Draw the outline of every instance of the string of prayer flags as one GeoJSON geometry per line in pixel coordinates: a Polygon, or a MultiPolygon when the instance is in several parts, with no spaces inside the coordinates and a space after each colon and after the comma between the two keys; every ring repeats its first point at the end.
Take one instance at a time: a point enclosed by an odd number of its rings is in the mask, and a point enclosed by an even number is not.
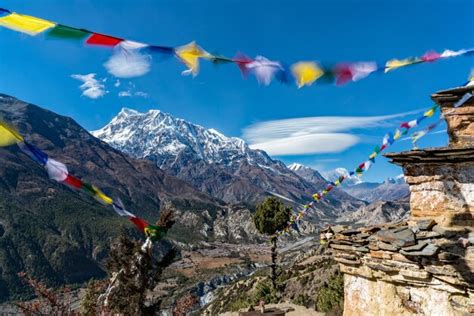
{"type": "Polygon", "coordinates": [[[166,232],[165,228],[159,226],[155,226],[127,211],[120,200],[115,201],[95,186],[85,182],[71,175],[68,170],[66,165],[56,160],[51,158],[45,153],[38,148],[24,140],[24,138],[5,122],[0,121],[0,147],[5,147],[17,144],[22,152],[24,152],[27,156],[40,165],[44,167],[50,179],[64,184],[74,189],[81,190],[92,196],[103,205],[108,206],[112,206],[116,213],[120,216],[126,217],[149,238],[153,241],[163,238],[166,232]]]}
{"type": "MultiPolygon", "coordinates": [[[[5,9],[0,8],[0,26],[31,35],[35,35],[50,30],[45,33],[48,38],[72,40],[85,40],[86,44],[96,46],[119,47],[132,54],[141,49],[145,49],[153,55],[163,59],[175,55],[187,68],[182,74],[196,76],[199,72],[200,59],[205,59],[217,65],[222,64],[235,63],[241,71],[244,78],[250,73],[254,74],[261,85],[269,85],[275,79],[286,85],[294,81],[297,87],[312,86],[315,82],[326,83],[334,82],[338,85],[343,85],[349,82],[363,79],[376,72],[386,73],[399,68],[421,63],[430,63],[438,60],[473,54],[474,48],[457,50],[457,51],[447,49],[440,53],[433,51],[429,51],[419,57],[412,57],[401,59],[393,58],[380,65],[373,61],[360,62],[336,63],[335,67],[321,67],[319,63],[308,61],[300,61],[290,64],[280,61],[273,61],[259,55],[253,59],[239,53],[233,58],[220,55],[212,55],[194,42],[173,48],[164,46],[140,43],[117,37],[72,27],[30,16],[18,14],[5,9]]],[[[122,69],[134,69],[137,65],[147,63],[145,58],[136,54],[130,58],[117,57],[116,62],[134,64],[127,68],[121,65],[122,69]]],[[[149,70],[141,68],[133,72],[134,76],[140,76],[146,74],[149,70]]],[[[111,74],[119,76],[125,72],[119,71],[111,74]]]]}
{"type": "MultiPolygon", "coordinates": [[[[434,105],[424,112],[419,118],[409,121],[401,123],[400,126],[403,130],[402,132],[398,127],[394,133],[389,132],[383,137],[381,146],[376,146],[373,151],[369,156],[369,159],[359,164],[356,169],[350,171],[348,175],[341,175],[335,182],[329,182],[325,188],[319,192],[317,192],[312,195],[313,201],[303,206],[302,210],[298,212],[298,216],[294,217],[291,217],[285,228],[275,233],[274,236],[279,236],[289,232],[289,228],[295,225],[297,221],[303,217],[314,205],[314,202],[320,201],[336,187],[340,186],[344,180],[355,175],[362,176],[364,172],[367,172],[375,162],[375,158],[383,151],[390,146],[403,135],[408,133],[409,130],[418,125],[418,123],[429,117],[433,116],[439,105],[434,105]]],[[[429,126],[424,130],[413,134],[412,139],[418,139],[432,131],[443,119],[441,116],[439,121],[429,126]]],[[[460,106],[473,96],[469,93],[468,93],[452,107],[456,108],[460,106]]]]}
{"type": "MultiPolygon", "coordinates": [[[[470,93],[466,93],[463,97],[454,104],[453,105],[453,109],[450,110],[445,113],[441,113],[439,119],[434,123],[430,125],[424,129],[420,131],[415,132],[412,136],[412,142],[415,148],[416,148],[416,142],[421,138],[427,135],[428,134],[444,121],[444,117],[449,114],[472,98],[474,96],[470,93]]],[[[424,113],[426,114],[428,111],[424,113]]],[[[434,113],[430,115],[432,116],[434,113]]]]}

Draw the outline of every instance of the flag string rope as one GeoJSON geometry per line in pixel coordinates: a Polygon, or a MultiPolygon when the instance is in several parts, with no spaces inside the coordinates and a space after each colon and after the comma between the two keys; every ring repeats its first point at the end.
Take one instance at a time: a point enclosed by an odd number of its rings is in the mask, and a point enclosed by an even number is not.
{"type": "MultiPolygon", "coordinates": [[[[161,46],[138,42],[65,25],[35,17],[16,13],[0,7],[0,26],[24,33],[32,36],[46,32],[47,38],[65,39],[83,41],[89,45],[97,45],[117,48],[115,54],[120,54],[124,53],[126,58],[121,58],[121,62],[128,63],[133,67],[132,63],[144,57],[139,54],[143,52],[164,57],[176,56],[187,68],[182,74],[191,74],[195,77],[199,72],[200,59],[209,60],[215,64],[230,63],[236,64],[245,78],[250,74],[254,75],[260,84],[269,85],[275,78],[282,83],[288,84],[293,81],[299,88],[311,85],[317,81],[322,82],[335,82],[338,86],[351,81],[358,81],[374,73],[385,73],[400,68],[422,63],[428,63],[441,59],[474,54],[474,48],[462,49],[456,51],[447,49],[440,53],[429,51],[420,57],[412,57],[401,59],[391,59],[380,64],[375,61],[330,63],[334,65],[329,67],[329,63],[321,63],[314,61],[297,61],[290,66],[283,62],[270,60],[262,56],[251,58],[238,52],[235,57],[231,58],[225,56],[209,53],[194,42],[178,47],[161,46]]],[[[138,76],[144,73],[126,75],[110,72],[117,77],[125,77],[138,76]]]]}
{"type": "MultiPolygon", "coordinates": [[[[435,104],[416,119],[401,123],[394,133],[389,132],[384,137],[382,141],[382,146],[376,146],[373,152],[369,155],[369,159],[358,165],[357,168],[352,171],[347,175],[341,175],[338,179],[333,182],[329,182],[325,189],[312,195],[313,201],[303,205],[303,209],[294,214],[292,213],[286,227],[276,232],[272,237],[276,237],[290,232],[290,229],[300,220],[304,217],[315,204],[315,202],[319,202],[335,188],[341,185],[345,179],[355,175],[361,177],[363,173],[369,170],[369,169],[375,161],[376,156],[390,146],[402,136],[407,134],[411,129],[416,127],[424,120],[433,116],[435,112],[439,109],[439,105],[435,104]]],[[[441,113],[440,118],[434,123],[430,125],[421,131],[413,133],[412,138],[413,142],[430,133],[442,122],[444,117],[454,111],[459,107],[472,98],[472,93],[466,93],[460,100],[453,105],[453,109],[443,114],[441,113]]]]}
{"type": "Polygon", "coordinates": [[[50,179],[57,181],[75,190],[81,190],[90,195],[103,205],[112,207],[119,216],[126,217],[151,240],[155,241],[164,237],[166,230],[159,226],[152,225],[147,221],[127,211],[120,199],[114,200],[108,196],[97,187],[82,180],[70,174],[65,164],[51,158],[45,153],[35,146],[28,142],[13,128],[5,122],[0,121],[0,147],[6,147],[16,144],[22,152],[45,169],[50,179]]]}

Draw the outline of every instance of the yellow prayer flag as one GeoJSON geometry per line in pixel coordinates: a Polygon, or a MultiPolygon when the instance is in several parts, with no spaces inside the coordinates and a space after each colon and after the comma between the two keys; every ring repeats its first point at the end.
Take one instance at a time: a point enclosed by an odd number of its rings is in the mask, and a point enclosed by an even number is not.
{"type": "Polygon", "coordinates": [[[377,155],[377,154],[378,153],[374,152],[368,157],[371,159],[375,158],[377,155]]]}
{"type": "Polygon", "coordinates": [[[417,62],[417,60],[412,58],[408,58],[410,59],[397,60],[399,59],[394,59],[387,61],[386,65],[385,66],[385,73],[395,69],[413,64],[417,62]]]}
{"type": "Polygon", "coordinates": [[[399,129],[398,128],[395,132],[394,137],[393,136],[394,140],[400,139],[399,138],[401,137],[401,133],[399,129]]]}
{"type": "Polygon", "coordinates": [[[178,57],[189,69],[182,74],[192,73],[194,76],[198,74],[199,70],[199,58],[210,58],[213,56],[204,50],[193,41],[193,42],[175,49],[176,54],[178,57]]]}
{"type": "Polygon", "coordinates": [[[429,117],[433,116],[434,112],[435,114],[436,107],[432,107],[432,108],[425,112],[424,115],[424,116],[429,117]]]}
{"type": "Polygon", "coordinates": [[[113,204],[113,200],[97,188],[94,187],[94,188],[96,191],[96,198],[97,198],[101,201],[108,205],[109,205],[113,204]]]}
{"type": "Polygon", "coordinates": [[[25,33],[31,35],[36,35],[56,25],[54,22],[52,22],[38,18],[26,15],[23,15],[15,13],[10,14],[0,18],[0,25],[13,30],[25,33]]]}
{"type": "Polygon", "coordinates": [[[297,86],[300,88],[306,85],[310,85],[314,82],[324,74],[323,70],[314,62],[299,62],[292,65],[291,69],[293,74],[296,79],[297,86]]]}
{"type": "Polygon", "coordinates": [[[4,122],[0,122],[0,147],[4,147],[12,145],[18,142],[19,142],[23,141],[23,137],[16,132],[15,133],[14,129],[9,126],[5,123],[4,122]]]}

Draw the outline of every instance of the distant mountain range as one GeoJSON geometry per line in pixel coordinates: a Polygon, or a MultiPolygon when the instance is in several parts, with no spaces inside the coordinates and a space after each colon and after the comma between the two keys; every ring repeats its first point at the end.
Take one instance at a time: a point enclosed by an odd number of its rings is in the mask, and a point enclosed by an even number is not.
{"type": "Polygon", "coordinates": [[[303,165],[294,163],[288,167],[305,179],[311,182],[314,178],[317,182],[321,178],[325,179],[328,181],[334,181],[343,175],[347,177],[341,186],[341,190],[356,198],[370,203],[376,201],[388,201],[407,200],[409,197],[409,186],[404,182],[403,174],[394,178],[387,178],[383,183],[364,182],[357,175],[349,176],[348,170],[344,168],[339,168],[325,172],[322,175],[312,168],[303,166],[303,165]]]}

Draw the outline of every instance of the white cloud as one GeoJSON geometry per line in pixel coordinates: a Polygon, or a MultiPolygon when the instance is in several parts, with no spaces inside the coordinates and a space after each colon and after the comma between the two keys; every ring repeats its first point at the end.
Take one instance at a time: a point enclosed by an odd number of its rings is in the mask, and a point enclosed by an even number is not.
{"type": "Polygon", "coordinates": [[[118,94],[119,97],[131,97],[132,95],[130,91],[120,91],[118,94]]]}
{"type": "Polygon", "coordinates": [[[84,75],[78,74],[72,74],[71,77],[84,83],[79,87],[81,90],[83,95],[92,99],[96,99],[104,96],[107,92],[103,83],[95,78],[96,74],[94,73],[84,75]]]}
{"type": "Polygon", "coordinates": [[[121,83],[120,80],[117,79],[115,83],[114,84],[115,87],[119,87],[121,83]]]}
{"type": "Polygon", "coordinates": [[[147,98],[148,96],[149,95],[145,92],[141,91],[136,91],[134,95],[138,97],[140,97],[147,98]]]}
{"type": "Polygon", "coordinates": [[[138,49],[124,49],[120,47],[115,50],[113,55],[110,58],[104,65],[108,72],[116,77],[123,78],[129,78],[141,76],[149,72],[151,67],[151,56],[147,55],[141,54],[138,49]]]}
{"type": "Polygon", "coordinates": [[[390,120],[400,117],[419,112],[418,110],[413,112],[409,112],[383,116],[359,117],[328,116],[322,117],[315,117],[297,118],[262,122],[251,125],[243,130],[243,138],[248,141],[252,149],[261,149],[272,155],[293,155],[312,154],[335,153],[343,151],[355,145],[361,141],[359,137],[348,132],[355,129],[387,127],[393,125],[390,120]]]}
{"type": "Polygon", "coordinates": [[[148,94],[144,92],[140,91],[139,91],[132,93],[132,92],[129,88],[129,90],[120,91],[118,94],[119,97],[133,97],[131,96],[147,98],[148,96],[148,94]]]}

